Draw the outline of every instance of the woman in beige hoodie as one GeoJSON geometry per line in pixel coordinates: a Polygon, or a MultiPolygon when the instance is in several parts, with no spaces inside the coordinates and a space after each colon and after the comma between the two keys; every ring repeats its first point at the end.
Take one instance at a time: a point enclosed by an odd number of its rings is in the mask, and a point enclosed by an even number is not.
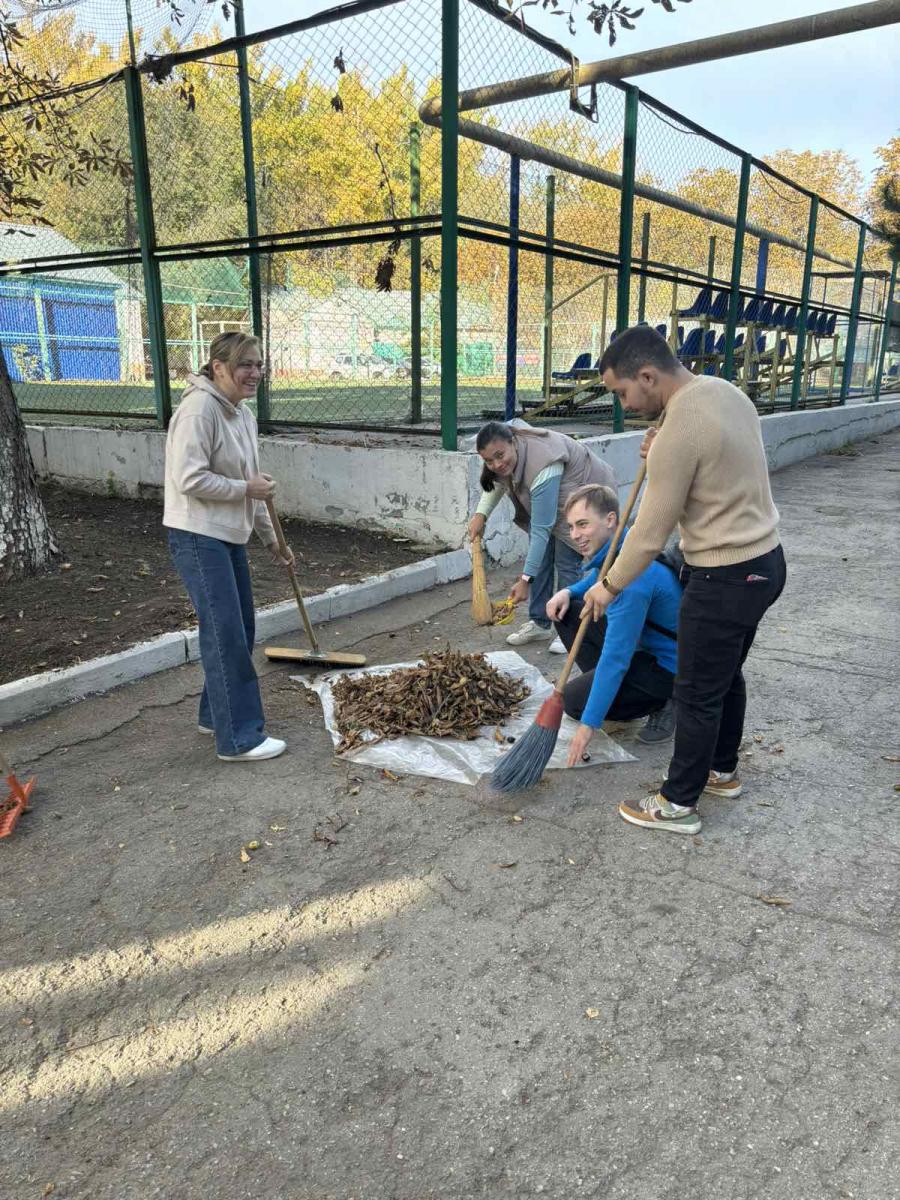
{"type": "Polygon", "coordinates": [[[166,447],[164,524],[168,529],[172,558],[198,615],[200,654],[206,680],[199,705],[199,732],[215,735],[218,757],[225,761],[251,761],[277,757],[286,749],[284,741],[266,736],[260,691],[252,657],[255,632],[254,609],[246,545],[254,529],[278,562],[282,560],[264,501],[274,496],[275,482],[259,470],[257,422],[244,402],[255,395],[263,370],[258,339],[237,331],[218,335],[211,344],[209,362],[192,375],[169,426],[166,447]]]}

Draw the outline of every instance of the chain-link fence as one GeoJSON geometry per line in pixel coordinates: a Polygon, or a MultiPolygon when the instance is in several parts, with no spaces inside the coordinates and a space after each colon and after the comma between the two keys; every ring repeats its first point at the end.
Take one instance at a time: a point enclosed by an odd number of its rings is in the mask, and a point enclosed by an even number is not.
{"type": "MultiPolygon", "coordinates": [[[[458,39],[459,91],[578,66],[570,53],[489,0],[462,0],[457,31],[442,24],[442,0],[367,0],[257,34],[211,43],[208,21],[191,43],[155,37],[154,54],[123,68],[63,17],[44,17],[41,44],[79,53],[79,80],[99,80],[73,96],[69,119],[132,164],[133,171],[89,171],[76,189],[49,175],[34,184],[48,226],[9,224],[0,239],[0,339],[21,407],[26,414],[166,420],[188,374],[206,361],[212,339],[225,329],[255,330],[263,340],[268,373],[257,403],[263,424],[372,427],[455,433],[488,415],[622,422],[597,372],[600,355],[618,330],[638,321],[657,327],[690,370],[732,378],[763,410],[837,403],[897,386],[896,354],[888,346],[891,270],[881,243],[865,225],[632,86],[609,83],[506,100],[462,112],[456,158],[456,355],[448,364],[441,349],[443,237],[441,118],[426,117],[423,102],[441,95],[442,38],[458,39]]],[[[5,106],[0,118],[9,131],[27,132],[27,108],[5,106]]]]}

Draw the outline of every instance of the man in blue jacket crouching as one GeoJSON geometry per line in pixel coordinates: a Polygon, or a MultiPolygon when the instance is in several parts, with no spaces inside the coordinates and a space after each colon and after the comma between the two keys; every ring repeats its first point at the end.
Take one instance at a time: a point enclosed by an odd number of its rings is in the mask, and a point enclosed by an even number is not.
{"type": "MultiPolygon", "coordinates": [[[[576,659],[582,674],[567,684],[563,694],[565,713],[582,724],[571,741],[568,763],[569,767],[580,761],[594,733],[605,720],[626,721],[645,716],[649,718],[637,738],[645,743],[668,741],[674,731],[673,687],[676,665],[676,631],[682,588],[672,567],[656,559],[608,606],[605,621],[590,623],[576,659]]],[[[554,594],[545,608],[567,650],[572,646],[581,618],[583,595],[596,581],[618,519],[618,499],[613,489],[600,485],[587,485],[572,493],[565,509],[570,534],[585,560],[580,581],[554,594]]]]}

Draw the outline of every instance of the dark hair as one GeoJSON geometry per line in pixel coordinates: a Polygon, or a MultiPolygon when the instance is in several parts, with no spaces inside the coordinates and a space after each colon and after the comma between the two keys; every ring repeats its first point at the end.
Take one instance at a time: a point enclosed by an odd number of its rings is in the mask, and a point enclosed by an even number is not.
{"type": "MultiPolygon", "coordinates": [[[[484,450],[492,441],[501,440],[512,444],[515,435],[508,425],[497,421],[489,421],[478,432],[475,445],[477,451],[484,450]]],[[[486,492],[492,492],[496,483],[496,475],[484,464],[480,478],[481,487],[486,492]]]]}
{"type": "Polygon", "coordinates": [[[588,484],[580,487],[572,492],[566,501],[564,511],[566,515],[577,502],[584,502],[590,508],[602,516],[613,513],[618,517],[619,513],[619,505],[616,491],[609,486],[596,484],[588,484]]]}
{"type": "Polygon", "coordinates": [[[610,369],[617,377],[632,379],[647,365],[666,373],[671,374],[677,370],[679,363],[665,339],[654,329],[645,325],[638,325],[624,330],[614,338],[602,356],[598,367],[600,374],[610,369]]]}

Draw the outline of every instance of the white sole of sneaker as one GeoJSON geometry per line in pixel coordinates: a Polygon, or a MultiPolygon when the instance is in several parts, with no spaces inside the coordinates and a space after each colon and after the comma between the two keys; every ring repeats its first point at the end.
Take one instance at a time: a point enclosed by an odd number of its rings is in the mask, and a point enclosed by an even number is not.
{"type": "Polygon", "coordinates": [[[698,819],[690,824],[678,823],[667,821],[649,821],[637,818],[619,808],[619,815],[627,822],[637,827],[655,831],[662,831],[677,835],[692,836],[700,832],[703,823],[698,819]]]}
{"type": "Polygon", "coordinates": [[[200,725],[198,723],[197,730],[200,734],[207,735],[214,735],[214,729],[200,725]]]}
{"type": "Polygon", "coordinates": [[[217,755],[219,760],[227,762],[259,762],[280,757],[285,751],[287,746],[283,745],[273,750],[255,754],[251,752],[243,755],[229,756],[217,755]]]}

